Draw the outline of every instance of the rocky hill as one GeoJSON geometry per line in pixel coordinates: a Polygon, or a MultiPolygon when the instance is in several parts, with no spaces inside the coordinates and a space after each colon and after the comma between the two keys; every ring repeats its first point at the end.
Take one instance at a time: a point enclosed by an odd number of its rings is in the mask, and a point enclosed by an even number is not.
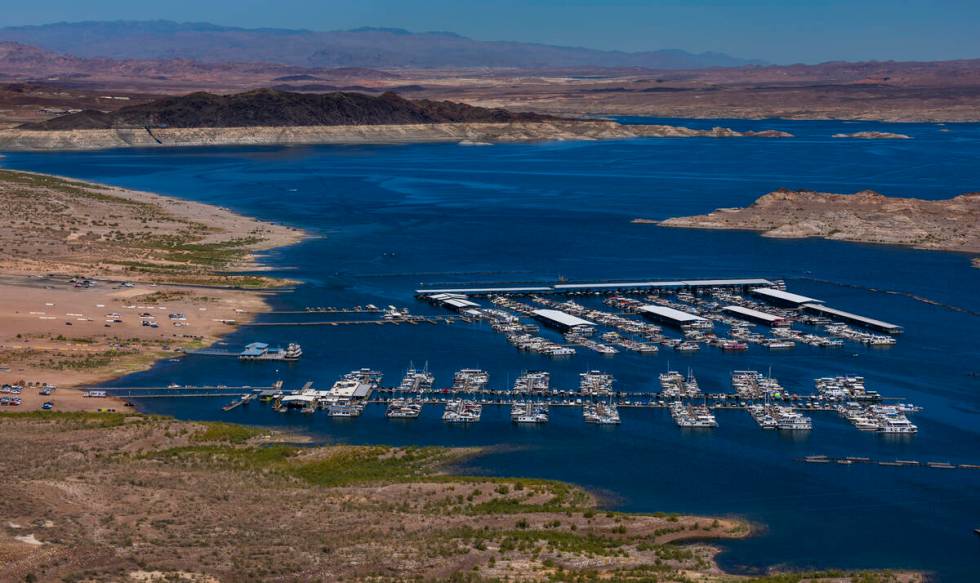
{"type": "MultiPolygon", "coordinates": [[[[924,249],[954,251],[980,254],[980,193],[970,193],[943,200],[888,197],[873,191],[864,191],[850,195],[788,190],[783,189],[762,196],[747,208],[719,209],[706,215],[674,218],[659,222],[660,226],[718,229],[734,229],[760,231],[767,237],[795,238],[814,237],[845,241],[901,245],[924,249]]],[[[651,222],[639,219],[635,222],[651,222]]]]}
{"type": "Polygon", "coordinates": [[[532,113],[517,113],[502,109],[490,109],[447,101],[407,100],[393,93],[374,96],[358,93],[303,94],[264,89],[231,95],[218,95],[202,92],[125,107],[112,112],[89,110],[54,118],[43,122],[24,124],[20,130],[70,130],[160,128],[343,126],[450,123],[489,123],[538,122],[556,118],[532,113]]]}

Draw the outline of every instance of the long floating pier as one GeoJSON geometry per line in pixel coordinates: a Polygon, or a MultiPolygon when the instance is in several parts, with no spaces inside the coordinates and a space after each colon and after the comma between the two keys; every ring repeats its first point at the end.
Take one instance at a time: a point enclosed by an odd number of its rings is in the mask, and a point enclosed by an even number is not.
{"type": "Polygon", "coordinates": [[[705,288],[727,287],[744,289],[761,286],[773,286],[775,282],[760,278],[749,278],[745,279],[719,279],[672,281],[561,283],[553,285],[461,288],[441,289],[418,289],[414,292],[420,296],[435,294],[464,294],[470,296],[589,293],[594,292],[609,293],[655,291],[676,291],[695,290],[705,288]]]}
{"type": "MultiPolygon", "coordinates": [[[[555,389],[528,393],[502,389],[471,390],[456,388],[434,389],[417,396],[415,392],[390,387],[374,389],[365,403],[374,404],[386,404],[394,400],[415,396],[424,404],[442,404],[449,400],[464,398],[474,400],[486,405],[510,406],[516,401],[530,401],[555,406],[580,407],[593,400],[593,396],[583,395],[577,390],[565,390],[555,389]]],[[[671,402],[705,403],[710,409],[746,409],[759,400],[745,399],[733,393],[714,392],[691,398],[679,398],[658,392],[616,392],[608,395],[596,396],[595,401],[608,401],[624,408],[668,408],[671,402]]],[[[261,393],[276,390],[276,387],[237,386],[233,387],[210,386],[206,387],[92,387],[91,390],[105,391],[114,396],[126,398],[170,398],[231,397],[247,394],[257,395],[261,393]]],[[[814,394],[784,394],[780,398],[770,396],[769,401],[782,403],[801,410],[818,411],[831,411],[840,400],[814,394]]]]}
{"type": "Polygon", "coordinates": [[[362,320],[287,322],[252,322],[239,324],[238,326],[247,327],[319,326],[375,325],[392,325],[407,324],[411,325],[422,324],[428,324],[435,325],[441,323],[451,323],[462,318],[455,316],[428,316],[424,317],[416,316],[406,318],[398,319],[362,320]]]}
{"type": "Polygon", "coordinates": [[[855,456],[839,457],[831,457],[824,455],[811,455],[797,460],[806,463],[849,465],[860,464],[893,467],[942,469],[961,469],[980,470],[980,464],[972,464],[964,463],[954,464],[949,462],[909,460],[877,460],[866,457],[855,456]]]}

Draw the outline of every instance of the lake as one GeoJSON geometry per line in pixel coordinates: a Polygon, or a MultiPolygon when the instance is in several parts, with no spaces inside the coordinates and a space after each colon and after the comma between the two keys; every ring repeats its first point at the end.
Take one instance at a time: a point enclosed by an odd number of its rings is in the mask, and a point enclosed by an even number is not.
{"type": "Polygon", "coordinates": [[[326,386],[347,370],[368,366],[385,372],[387,384],[395,384],[409,363],[428,364],[440,385],[448,385],[455,369],[477,367],[490,371],[492,387],[507,388],[522,370],[548,369],[554,386],[577,387],[577,373],[598,367],[614,373],[620,390],[656,391],[659,372],[691,367],[707,390],[727,390],[732,369],[769,370],[795,392],[812,393],[814,378],[842,374],[863,374],[871,388],[925,407],[914,419],[920,433],[900,439],[859,432],[834,413],[814,413],[814,431],[796,436],[761,431],[744,411],[718,411],[718,430],[684,433],[660,410],[622,410],[623,425],[608,429],[583,424],[579,410],[554,410],[546,427],[515,427],[504,408],[486,407],[481,423],[465,428],[441,423],[441,407],[427,407],[420,420],[389,422],[378,405],[354,421],[275,413],[263,405],[221,412],[225,399],[146,400],[142,409],[188,419],[214,419],[292,427],[332,442],[500,446],[467,463],[466,472],[564,479],[597,490],[615,509],[740,515],[766,526],[757,537],[723,544],[722,566],[747,572],[773,565],[803,568],[891,567],[929,570],[943,581],[970,581],[980,569],[980,471],[800,463],[799,457],[816,454],[980,464],[980,274],[965,255],[816,240],[773,240],[752,233],[669,229],[629,222],[636,217],[658,219],[747,204],[780,186],[846,193],[870,188],[888,195],[939,199],[980,188],[980,124],[898,124],[765,120],[658,120],[630,118],[626,121],[790,131],[793,139],[660,139],[486,146],[434,145],[204,148],[6,154],[2,166],[79,178],[226,206],[242,213],[304,228],[319,237],[266,255],[273,273],[302,280],[302,285],[271,300],[277,310],[373,303],[408,307],[420,314],[446,313],[414,299],[414,289],[485,282],[553,282],[557,280],[765,277],[785,279],[789,290],[825,300],[830,305],[905,326],[896,347],[872,349],[852,343],[834,350],[802,346],[778,354],[753,345],[746,353],[724,353],[711,347],[686,357],[666,349],[655,355],[622,353],[606,358],[584,350],[564,361],[519,352],[486,325],[244,328],[225,339],[231,348],[253,341],[302,343],[305,357],[295,364],[241,363],[233,359],[187,357],[117,381],[118,386],[215,383],[267,385],[280,378],[293,388],[310,379],[326,386]],[[912,140],[839,140],[831,134],[867,130],[908,133],[912,140]]]}

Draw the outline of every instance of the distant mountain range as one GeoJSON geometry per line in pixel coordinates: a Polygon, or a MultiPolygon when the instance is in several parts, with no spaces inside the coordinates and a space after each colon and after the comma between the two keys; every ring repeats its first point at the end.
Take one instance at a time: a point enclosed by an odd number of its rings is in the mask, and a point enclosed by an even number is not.
{"type": "Polygon", "coordinates": [[[654,69],[691,69],[741,66],[762,63],[711,52],[695,54],[681,50],[662,50],[638,52],[611,51],[506,41],[479,41],[448,32],[415,33],[400,29],[374,28],[324,32],[284,29],[251,29],[221,26],[205,23],[180,23],[169,21],[95,21],[0,28],[0,41],[11,41],[39,47],[77,57],[150,60],[185,59],[208,63],[271,63],[303,67],[433,68],[482,67],[539,69],[544,68],[640,67],[654,69]]]}

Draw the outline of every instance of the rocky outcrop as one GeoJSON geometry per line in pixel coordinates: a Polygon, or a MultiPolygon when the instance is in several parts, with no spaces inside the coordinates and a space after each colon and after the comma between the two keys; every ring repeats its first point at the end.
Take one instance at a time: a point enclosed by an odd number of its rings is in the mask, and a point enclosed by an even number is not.
{"type": "Polygon", "coordinates": [[[87,150],[129,147],[156,147],[234,145],[290,145],[445,142],[488,143],[620,139],[640,137],[742,137],[746,134],[723,128],[701,130],[665,125],[624,125],[609,121],[569,120],[551,120],[535,122],[480,123],[454,123],[269,127],[171,128],[44,130],[0,130],[0,151],[35,150],[87,150]]]}
{"type": "MultiPolygon", "coordinates": [[[[930,200],[888,197],[873,191],[863,191],[851,195],[833,194],[804,191],[779,190],[762,196],[749,207],[719,209],[706,215],[673,218],[658,222],[660,226],[717,229],[758,230],[768,237],[791,238],[820,237],[834,240],[901,245],[924,249],[980,253],[980,193],[968,193],[944,200],[930,200]]],[[[649,222],[638,218],[637,222],[649,222]]]]}
{"type": "Polygon", "coordinates": [[[905,134],[889,132],[871,131],[861,131],[863,132],[847,133],[838,133],[833,135],[832,138],[847,139],[912,139],[911,136],[905,134]]]}

